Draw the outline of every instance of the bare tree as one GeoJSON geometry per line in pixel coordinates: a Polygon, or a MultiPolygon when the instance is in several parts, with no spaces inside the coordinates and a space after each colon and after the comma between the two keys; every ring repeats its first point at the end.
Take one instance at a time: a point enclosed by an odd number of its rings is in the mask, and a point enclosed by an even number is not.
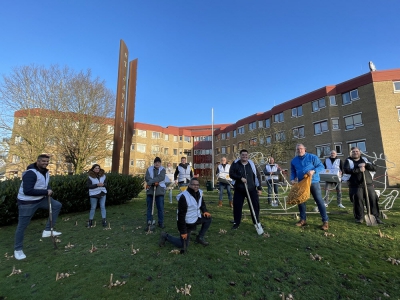
{"type": "Polygon", "coordinates": [[[101,159],[110,154],[109,144],[113,140],[111,131],[112,124],[108,118],[112,115],[115,98],[112,92],[105,87],[105,83],[98,78],[92,79],[91,70],[77,73],[66,67],[61,69],[57,66],[52,66],[48,68],[31,65],[14,68],[11,74],[3,76],[3,80],[0,84],[1,113],[0,118],[0,129],[10,133],[10,155],[17,155],[23,165],[33,162],[40,153],[56,154],[58,163],[71,164],[75,173],[80,173],[90,161],[101,159]]]}

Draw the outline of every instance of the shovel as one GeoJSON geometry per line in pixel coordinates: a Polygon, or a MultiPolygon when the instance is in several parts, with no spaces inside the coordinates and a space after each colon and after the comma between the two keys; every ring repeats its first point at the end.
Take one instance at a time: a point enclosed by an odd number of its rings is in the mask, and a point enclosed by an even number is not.
{"type": "Polygon", "coordinates": [[[153,193],[152,210],[151,215],[151,219],[152,220],[148,221],[148,232],[154,232],[155,230],[155,220],[153,220],[154,208],[155,202],[156,186],[154,186],[153,189],[154,190],[153,193]]]}
{"type": "Polygon", "coordinates": [[[255,223],[254,225],[258,234],[258,235],[262,235],[264,233],[263,229],[261,225],[258,221],[255,214],[253,206],[251,200],[248,190],[247,183],[244,183],[246,190],[247,195],[249,204],[251,209],[251,211],[255,221],[255,223]]]}
{"type": "Polygon", "coordinates": [[[49,212],[50,229],[51,233],[51,239],[55,250],[56,249],[58,248],[56,242],[56,238],[53,233],[53,219],[52,212],[51,197],[49,196],[48,195],[49,212]]]}
{"type": "Polygon", "coordinates": [[[378,224],[374,215],[371,215],[370,211],[370,207],[369,196],[366,182],[365,177],[365,172],[361,172],[363,173],[363,178],[365,191],[366,195],[366,199],[367,215],[364,216],[366,223],[367,226],[377,226],[378,224]]]}

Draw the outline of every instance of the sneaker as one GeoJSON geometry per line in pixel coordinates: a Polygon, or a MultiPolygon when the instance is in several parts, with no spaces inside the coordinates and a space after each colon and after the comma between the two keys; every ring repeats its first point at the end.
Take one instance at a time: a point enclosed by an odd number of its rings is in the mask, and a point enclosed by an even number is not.
{"type": "Polygon", "coordinates": [[[344,208],[343,209],[346,207],[342,205],[344,204],[338,204],[339,209],[340,208],[344,208]]]}
{"type": "Polygon", "coordinates": [[[14,256],[17,260],[21,260],[26,258],[26,256],[22,250],[15,250],[14,252],[14,256]]]}
{"type": "Polygon", "coordinates": [[[166,228],[165,227],[164,224],[160,223],[158,223],[158,227],[162,229],[166,228]]]}
{"type": "Polygon", "coordinates": [[[169,235],[165,232],[161,232],[159,242],[159,246],[162,247],[164,246],[166,241],[167,241],[167,236],[169,235]]]}
{"type": "Polygon", "coordinates": [[[105,227],[108,225],[106,219],[102,219],[102,226],[105,227]]]}
{"type": "Polygon", "coordinates": [[[323,222],[323,226],[322,224],[321,229],[325,231],[329,229],[329,225],[328,222],[323,222]]]}
{"type": "MultiPolygon", "coordinates": [[[[43,238],[48,237],[52,236],[51,235],[51,231],[44,230],[42,234],[42,236],[43,238]]],[[[53,230],[53,236],[58,236],[62,234],[63,233],[59,232],[53,230]]]]}
{"type": "Polygon", "coordinates": [[[200,237],[198,235],[195,242],[200,244],[204,246],[208,246],[209,244],[209,242],[206,242],[203,237],[200,237]]]}
{"type": "Polygon", "coordinates": [[[239,224],[234,223],[234,226],[233,224],[232,230],[237,230],[239,228],[239,224]]]}
{"type": "Polygon", "coordinates": [[[381,221],[379,217],[375,217],[377,223],[380,224],[384,224],[384,222],[382,220],[381,221]]]}
{"type": "Polygon", "coordinates": [[[307,224],[306,220],[301,220],[295,224],[296,226],[301,227],[308,225],[307,224]]]}
{"type": "Polygon", "coordinates": [[[325,207],[328,207],[328,205],[329,204],[325,203],[325,207]]]}

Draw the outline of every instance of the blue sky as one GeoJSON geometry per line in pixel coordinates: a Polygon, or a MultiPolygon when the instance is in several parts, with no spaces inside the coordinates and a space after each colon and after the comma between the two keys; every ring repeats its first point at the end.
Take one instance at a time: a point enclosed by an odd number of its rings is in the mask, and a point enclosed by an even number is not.
{"type": "Polygon", "coordinates": [[[117,69],[120,38],[124,40],[129,50],[129,60],[138,58],[138,73],[135,121],[166,126],[202,125],[211,123],[211,108],[214,108],[214,123],[231,123],[255,113],[270,110],[273,106],[327,85],[336,84],[368,72],[368,63],[371,59],[379,70],[400,68],[400,42],[398,38],[400,2],[396,0],[373,1],[369,0],[306,1],[216,0],[165,0],[97,1],[25,0],[21,1],[4,1],[0,13],[0,74],[10,74],[13,67],[33,64],[47,66],[54,64],[69,67],[77,71],[91,69],[94,75],[105,81],[108,88],[116,92],[117,69]]]}

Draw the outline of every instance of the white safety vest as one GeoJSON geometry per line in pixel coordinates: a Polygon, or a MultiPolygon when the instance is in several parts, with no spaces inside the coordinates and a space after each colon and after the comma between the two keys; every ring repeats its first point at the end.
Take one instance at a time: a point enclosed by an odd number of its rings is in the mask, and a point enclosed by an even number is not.
{"type": "Polygon", "coordinates": [[[273,164],[272,166],[269,164],[268,163],[265,167],[266,171],[267,171],[265,175],[266,175],[266,179],[268,180],[272,179],[274,180],[278,180],[279,178],[279,176],[278,175],[274,175],[270,176],[269,174],[272,172],[273,173],[278,171],[278,166],[277,164],[273,164]]]}
{"type": "Polygon", "coordinates": [[[229,177],[229,175],[230,165],[228,164],[225,165],[225,167],[224,169],[221,163],[219,166],[218,164],[218,171],[219,169],[218,177],[220,177],[224,179],[228,179],[229,177]]]}
{"type": "Polygon", "coordinates": [[[335,159],[336,160],[332,163],[330,159],[329,158],[325,160],[326,167],[327,169],[340,170],[340,160],[339,158],[335,159]]]}
{"type": "Polygon", "coordinates": [[[46,196],[47,195],[43,195],[33,196],[25,195],[23,191],[23,177],[27,172],[31,171],[35,173],[36,173],[37,179],[37,180],[34,186],[34,189],[45,190],[47,191],[48,186],[49,182],[49,172],[46,173],[46,177],[44,177],[42,173],[35,169],[29,169],[23,173],[22,177],[22,181],[19,190],[17,198],[20,200],[25,201],[30,201],[39,200],[46,196]]]}
{"type": "Polygon", "coordinates": [[[190,165],[187,165],[187,167],[185,170],[182,166],[178,165],[178,169],[179,173],[178,178],[178,182],[189,182],[190,178],[190,175],[191,169],[190,165]]]}
{"type": "MultiPolygon", "coordinates": [[[[351,175],[352,174],[344,174],[342,177],[342,181],[345,182],[346,182],[350,179],[351,175]]],[[[349,166],[352,171],[354,168],[354,164],[353,160],[349,159],[346,160],[349,162],[349,166]]],[[[371,175],[372,179],[373,179],[376,172],[370,171],[369,172],[371,175]]],[[[363,157],[360,158],[363,159],[365,163],[370,163],[367,158],[363,157]]]]}
{"type": "MultiPolygon", "coordinates": [[[[187,204],[187,212],[185,218],[185,222],[188,224],[194,224],[201,216],[200,208],[202,203],[202,199],[203,191],[199,189],[200,194],[200,198],[198,202],[196,200],[187,190],[181,193],[176,196],[178,202],[182,194],[183,196],[184,194],[187,204]]],[[[178,214],[178,209],[177,212],[178,214]]]]}
{"type": "MultiPolygon", "coordinates": [[[[148,169],[149,174],[152,179],[154,178],[154,166],[150,166],[148,169]]],[[[166,188],[165,179],[164,177],[164,180],[159,182],[159,186],[160,186],[164,188],[166,188]]],[[[160,172],[164,169],[161,165],[158,170],[158,174],[160,174],[160,172]]]]}
{"type": "MultiPolygon", "coordinates": [[[[107,191],[105,187],[103,186],[99,186],[93,189],[89,189],[89,196],[97,195],[101,193],[102,192],[107,193],[107,191]]],[[[106,177],[107,176],[103,175],[99,178],[96,177],[94,178],[90,176],[89,177],[90,181],[91,179],[92,184],[104,183],[106,177]]]]}

